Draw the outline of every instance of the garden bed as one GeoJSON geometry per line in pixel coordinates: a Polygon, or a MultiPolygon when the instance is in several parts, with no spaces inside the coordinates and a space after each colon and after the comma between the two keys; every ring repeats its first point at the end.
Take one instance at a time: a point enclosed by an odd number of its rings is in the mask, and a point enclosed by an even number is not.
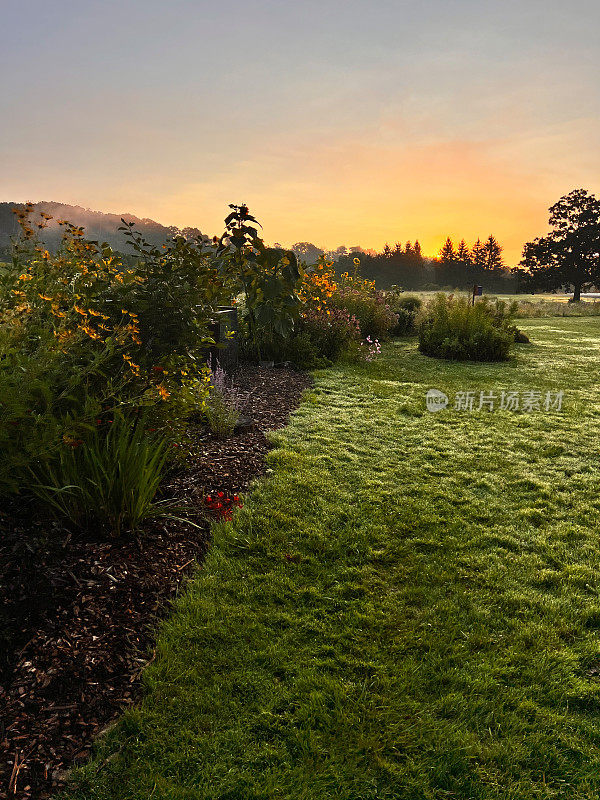
{"type": "Polygon", "coordinates": [[[193,431],[191,453],[185,467],[167,479],[162,493],[190,506],[189,518],[202,528],[166,520],[148,525],[141,536],[106,541],[90,535],[76,535],[52,522],[34,517],[28,508],[20,505],[0,512],[0,743],[0,796],[47,797],[60,783],[66,768],[87,758],[92,740],[140,696],[140,671],[152,656],[153,633],[157,617],[164,613],[185,578],[208,548],[210,523],[205,511],[205,495],[221,491],[228,496],[243,492],[264,467],[264,456],[269,447],[265,432],[282,427],[310,381],[308,375],[291,370],[242,367],[235,373],[235,384],[248,398],[248,415],[254,426],[228,439],[218,441],[199,426],[193,431]]]}

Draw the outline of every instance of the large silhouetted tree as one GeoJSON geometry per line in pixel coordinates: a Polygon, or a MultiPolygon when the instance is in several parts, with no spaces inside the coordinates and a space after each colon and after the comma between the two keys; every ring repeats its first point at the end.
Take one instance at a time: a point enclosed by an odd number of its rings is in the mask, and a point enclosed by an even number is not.
{"type": "Polygon", "coordinates": [[[525,244],[521,264],[525,272],[525,284],[534,289],[556,290],[568,286],[573,286],[573,302],[579,302],[582,290],[600,282],[600,200],[584,189],[576,189],[561,198],[549,209],[551,230],[548,234],[525,244]]]}
{"type": "Polygon", "coordinates": [[[308,264],[316,263],[321,255],[325,252],[320,248],[310,242],[298,242],[291,246],[291,249],[299,260],[308,264]]]}

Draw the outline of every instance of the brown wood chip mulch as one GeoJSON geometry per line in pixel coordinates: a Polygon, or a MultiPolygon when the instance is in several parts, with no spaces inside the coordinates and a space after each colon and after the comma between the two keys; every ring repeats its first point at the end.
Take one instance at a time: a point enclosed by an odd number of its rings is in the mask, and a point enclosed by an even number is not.
{"type": "Polygon", "coordinates": [[[57,524],[35,518],[27,508],[0,509],[0,798],[46,798],[60,786],[65,769],[89,757],[92,740],[128,706],[140,700],[140,672],[153,656],[153,634],[158,616],[166,614],[183,581],[208,549],[210,523],[203,508],[205,495],[221,491],[229,496],[246,491],[250,481],[264,470],[264,457],[269,445],[264,432],[283,427],[311,378],[288,368],[261,368],[245,366],[235,372],[235,385],[248,402],[244,414],[252,420],[252,428],[220,441],[199,427],[187,466],[165,482],[164,492],[191,506],[190,518],[203,529],[171,521],[151,523],[140,536],[109,540],[70,533],[57,524]]]}

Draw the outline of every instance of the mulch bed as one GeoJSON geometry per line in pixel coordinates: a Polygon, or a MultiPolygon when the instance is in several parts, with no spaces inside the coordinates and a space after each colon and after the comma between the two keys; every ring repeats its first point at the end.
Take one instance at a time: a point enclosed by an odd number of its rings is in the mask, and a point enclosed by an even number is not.
{"type": "Polygon", "coordinates": [[[210,523],[204,504],[205,495],[222,491],[228,496],[245,492],[251,480],[262,473],[269,444],[263,432],[283,427],[311,378],[288,368],[264,369],[247,366],[236,371],[235,384],[248,399],[246,414],[254,425],[226,440],[216,439],[200,426],[193,433],[191,452],[185,467],[167,478],[162,492],[190,506],[188,517],[203,529],[171,521],[156,521],[139,536],[108,540],[89,534],[73,534],[56,523],[34,517],[32,510],[22,506],[0,510],[0,797],[46,798],[61,785],[66,768],[89,757],[93,739],[141,696],[140,671],[153,658],[153,637],[157,619],[167,612],[183,581],[205,554],[210,540],[210,523]]]}

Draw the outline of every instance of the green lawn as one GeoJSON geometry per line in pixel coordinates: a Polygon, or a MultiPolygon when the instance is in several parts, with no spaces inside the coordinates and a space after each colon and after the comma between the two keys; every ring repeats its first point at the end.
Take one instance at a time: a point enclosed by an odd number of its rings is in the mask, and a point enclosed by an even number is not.
{"type": "Polygon", "coordinates": [[[208,560],[161,630],[157,660],[146,671],[147,695],[141,709],[129,713],[100,746],[97,759],[81,773],[76,798],[211,800],[363,800],[597,798],[600,794],[600,501],[598,486],[600,321],[593,318],[523,320],[533,345],[520,346],[516,362],[502,365],[442,363],[419,355],[413,339],[390,343],[377,363],[324,370],[270,456],[271,473],[258,485],[234,523],[218,527],[208,560]],[[452,395],[459,390],[565,390],[564,411],[545,413],[425,411],[424,395],[432,386],[452,395]]]}

